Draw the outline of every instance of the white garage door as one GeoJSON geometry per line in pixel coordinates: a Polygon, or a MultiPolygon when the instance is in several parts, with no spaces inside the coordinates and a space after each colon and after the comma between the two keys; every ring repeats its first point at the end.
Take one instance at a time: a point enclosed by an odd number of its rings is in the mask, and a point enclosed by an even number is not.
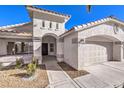
{"type": "Polygon", "coordinates": [[[108,60],[108,56],[107,49],[105,46],[94,44],[86,44],[83,48],[83,55],[86,55],[83,57],[84,65],[87,66],[93,64],[104,62],[106,62],[108,60]]]}

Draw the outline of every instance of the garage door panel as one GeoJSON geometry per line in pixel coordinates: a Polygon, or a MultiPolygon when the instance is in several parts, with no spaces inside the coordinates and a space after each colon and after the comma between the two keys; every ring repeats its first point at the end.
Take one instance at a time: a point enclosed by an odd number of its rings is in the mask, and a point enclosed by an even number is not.
{"type": "Polygon", "coordinates": [[[108,59],[107,47],[101,45],[95,44],[85,44],[83,48],[84,52],[83,50],[84,53],[82,53],[86,56],[84,57],[83,58],[84,64],[85,66],[98,63],[106,62],[108,59]]]}

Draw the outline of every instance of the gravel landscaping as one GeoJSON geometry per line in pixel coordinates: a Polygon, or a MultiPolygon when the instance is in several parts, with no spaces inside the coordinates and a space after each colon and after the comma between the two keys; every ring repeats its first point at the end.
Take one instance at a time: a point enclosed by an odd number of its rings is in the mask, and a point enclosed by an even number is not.
{"type": "Polygon", "coordinates": [[[37,77],[35,79],[31,80],[24,80],[23,77],[24,76],[26,75],[26,70],[24,69],[13,69],[15,68],[1,70],[0,73],[0,87],[3,88],[42,88],[46,87],[49,83],[48,77],[47,74],[45,65],[42,65],[38,67],[35,73],[37,77]]]}
{"type": "Polygon", "coordinates": [[[67,64],[63,62],[61,62],[57,64],[59,64],[59,65],[63,70],[64,71],[73,79],[78,77],[81,76],[88,74],[90,73],[84,70],[77,70],[73,68],[67,64]]]}

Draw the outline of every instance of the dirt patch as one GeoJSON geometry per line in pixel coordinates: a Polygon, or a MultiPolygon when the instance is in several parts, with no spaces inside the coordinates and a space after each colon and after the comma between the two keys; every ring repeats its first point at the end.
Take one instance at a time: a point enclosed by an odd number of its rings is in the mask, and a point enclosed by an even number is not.
{"type": "Polygon", "coordinates": [[[7,88],[42,88],[46,87],[49,83],[49,82],[46,69],[45,65],[42,65],[38,67],[35,74],[37,74],[37,77],[33,80],[25,80],[21,78],[25,75],[26,75],[26,70],[22,69],[12,69],[6,70],[8,69],[0,71],[0,87],[7,88]]]}
{"type": "Polygon", "coordinates": [[[63,62],[59,62],[61,63],[58,63],[61,68],[73,79],[78,77],[81,76],[88,74],[90,73],[84,70],[77,70],[73,68],[67,64],[63,62]]]}

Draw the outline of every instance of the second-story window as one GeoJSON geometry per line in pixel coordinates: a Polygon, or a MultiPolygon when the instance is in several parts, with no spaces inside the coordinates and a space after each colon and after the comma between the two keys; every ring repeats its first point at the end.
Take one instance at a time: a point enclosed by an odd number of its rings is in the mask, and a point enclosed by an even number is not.
{"type": "Polygon", "coordinates": [[[52,28],[52,22],[50,22],[49,27],[52,28]]]}
{"type": "Polygon", "coordinates": [[[42,27],[45,27],[45,21],[42,21],[42,27]]]}
{"type": "Polygon", "coordinates": [[[56,23],[56,29],[59,29],[59,25],[60,24],[56,23]]]}

